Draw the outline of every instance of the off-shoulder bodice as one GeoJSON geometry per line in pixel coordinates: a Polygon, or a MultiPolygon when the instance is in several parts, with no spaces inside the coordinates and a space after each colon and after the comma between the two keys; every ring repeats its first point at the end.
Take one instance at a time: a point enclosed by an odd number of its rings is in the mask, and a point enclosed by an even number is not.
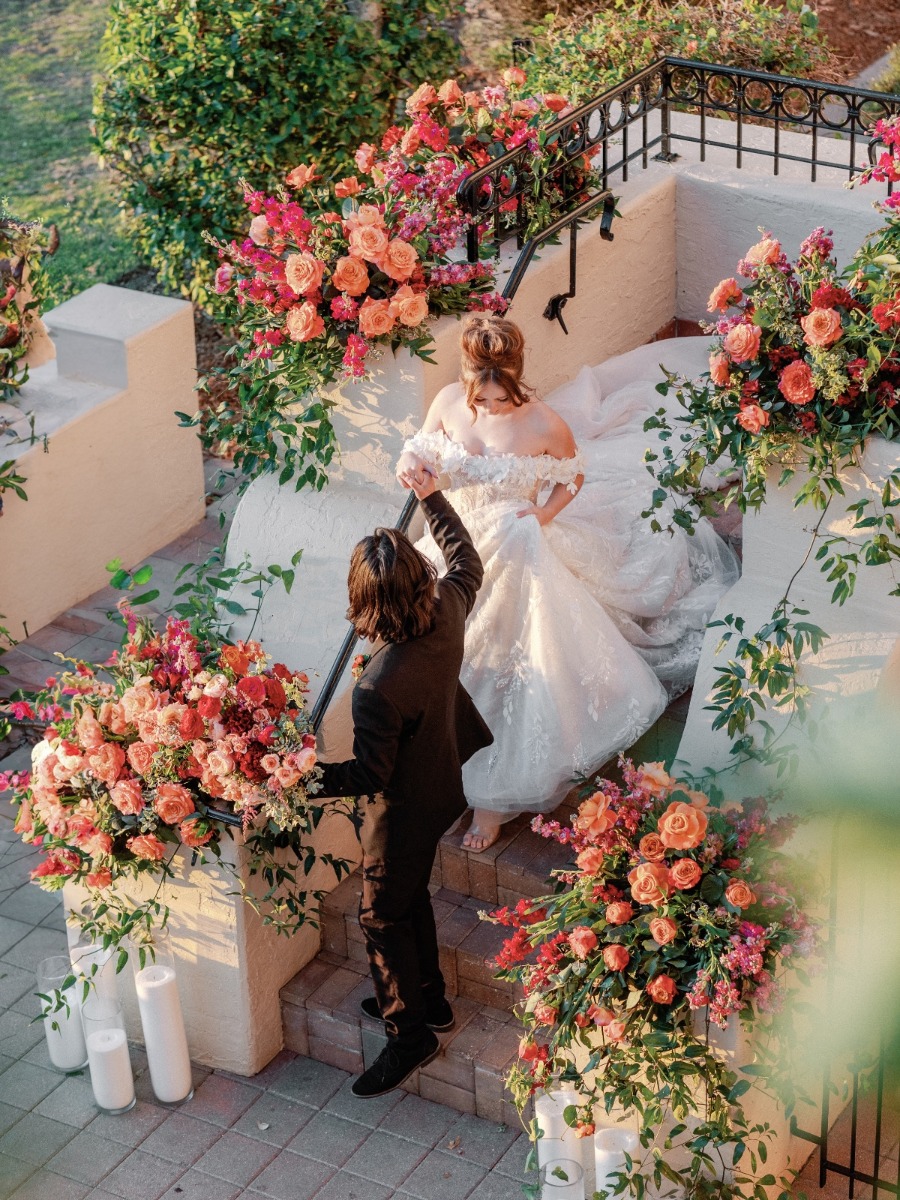
{"type": "Polygon", "coordinates": [[[549,454],[521,456],[509,453],[474,454],[440,430],[433,432],[419,432],[405,443],[404,450],[412,451],[440,473],[448,475],[455,493],[454,504],[462,512],[505,500],[534,502],[542,486],[563,483],[573,495],[577,490],[575,481],[585,468],[581,452],[568,459],[559,459],[549,454]]]}

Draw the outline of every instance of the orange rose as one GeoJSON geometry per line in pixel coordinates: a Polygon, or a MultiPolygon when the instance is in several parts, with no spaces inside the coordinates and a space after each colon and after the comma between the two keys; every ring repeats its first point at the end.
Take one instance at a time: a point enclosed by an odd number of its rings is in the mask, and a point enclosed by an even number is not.
{"type": "Polygon", "coordinates": [[[356,195],[361,190],[361,186],[356,176],[348,176],[339,181],[335,186],[335,195],[339,198],[344,198],[356,195]]]}
{"type": "Polygon", "coordinates": [[[541,1001],[535,1007],[533,1011],[533,1015],[537,1024],[542,1025],[552,1025],[556,1022],[559,1010],[545,1001],[541,1001]]]}
{"type": "Polygon", "coordinates": [[[165,855],[165,846],[154,834],[145,834],[130,838],[127,842],[127,847],[136,858],[151,861],[161,861],[165,855]]]}
{"type": "Polygon", "coordinates": [[[445,106],[451,106],[460,104],[463,99],[463,93],[455,79],[447,79],[442,85],[437,93],[437,99],[441,101],[445,106]]]}
{"type": "Polygon", "coordinates": [[[544,105],[554,112],[559,112],[569,104],[567,98],[557,93],[545,93],[542,98],[544,105]]]}
{"type": "Polygon", "coordinates": [[[303,164],[299,165],[290,171],[286,177],[286,181],[288,185],[299,190],[305,187],[321,177],[315,172],[316,162],[311,162],[308,166],[303,164]]]}
{"type": "Polygon", "coordinates": [[[88,873],[85,880],[86,885],[90,888],[97,889],[102,889],[108,887],[112,881],[112,874],[110,869],[106,868],[102,868],[94,872],[88,873]]]}
{"type": "Polygon", "coordinates": [[[642,837],[639,843],[639,852],[645,859],[651,862],[661,862],[665,854],[665,846],[657,834],[652,833],[642,837]]]}
{"type": "Polygon", "coordinates": [[[306,342],[322,335],[325,331],[324,323],[315,306],[308,302],[289,308],[284,326],[292,341],[299,342],[306,342]]]}
{"type": "Polygon", "coordinates": [[[428,107],[437,102],[438,94],[432,85],[426,82],[418,87],[406,101],[406,110],[408,114],[414,116],[427,111],[428,107]]]}
{"type": "Polygon", "coordinates": [[[723,354],[710,355],[709,362],[709,369],[712,382],[719,386],[724,387],[729,385],[730,381],[730,364],[728,358],[723,354]]]}
{"type": "Polygon", "coordinates": [[[369,204],[361,204],[356,210],[349,215],[345,223],[345,227],[348,235],[354,229],[364,226],[384,227],[384,217],[382,211],[377,205],[369,204]]]}
{"type": "Polygon", "coordinates": [[[158,748],[157,743],[136,742],[129,746],[127,752],[128,761],[134,771],[143,776],[147,775],[152,765],[154,756],[158,748]]]}
{"type": "Polygon", "coordinates": [[[196,820],[186,821],[179,825],[179,835],[183,844],[190,848],[198,848],[207,844],[212,838],[213,834],[210,829],[205,832],[199,832],[200,822],[196,820]]]}
{"type": "Polygon", "coordinates": [[[376,160],[377,154],[377,150],[372,144],[366,143],[362,143],[355,153],[354,159],[359,170],[366,173],[370,172],[376,160]]]}
{"type": "Polygon", "coordinates": [[[807,345],[818,347],[827,347],[839,340],[842,335],[843,329],[840,314],[833,308],[813,308],[807,316],[801,318],[800,323],[805,333],[805,341],[807,345]]]}
{"type": "Polygon", "coordinates": [[[605,917],[608,924],[616,926],[624,924],[630,921],[633,915],[633,909],[631,904],[626,901],[615,901],[606,906],[605,917]]]}
{"type": "MultiPolygon", "coordinates": [[[[116,809],[124,815],[137,815],[144,809],[144,799],[141,784],[136,779],[124,779],[116,783],[110,790],[112,802],[116,809]]],[[[136,743],[137,746],[143,743],[136,743]]]]}
{"type": "Polygon", "coordinates": [[[766,237],[748,250],[745,256],[745,260],[755,265],[771,265],[777,262],[781,254],[781,247],[778,241],[770,237],[766,237]]]}
{"type": "Polygon", "coordinates": [[[358,316],[360,332],[363,336],[373,338],[383,336],[393,328],[395,322],[390,310],[390,302],[386,300],[377,300],[367,297],[360,309],[358,316]]]}
{"type": "Polygon", "coordinates": [[[752,403],[741,407],[737,417],[737,423],[744,429],[754,435],[760,433],[762,429],[767,427],[770,422],[770,414],[758,404],[752,403]]]}
{"type": "Polygon", "coordinates": [[[723,344],[724,349],[734,363],[740,363],[754,360],[758,356],[761,338],[761,328],[753,323],[742,323],[731,328],[725,336],[723,344]]]}
{"type": "Polygon", "coordinates": [[[610,811],[610,799],[599,790],[585,800],[579,807],[575,823],[576,829],[590,837],[598,837],[609,830],[614,825],[616,818],[615,812],[610,811]]]}
{"type": "Polygon", "coordinates": [[[372,224],[357,224],[351,230],[348,241],[350,254],[357,257],[363,258],[371,262],[379,262],[387,250],[389,238],[386,230],[382,225],[372,224]]]}
{"type": "Polygon", "coordinates": [[[118,734],[124,733],[127,725],[124,712],[121,704],[105,701],[101,704],[98,714],[98,721],[109,728],[111,733],[118,734]]]}
{"type": "Polygon", "coordinates": [[[694,848],[702,842],[707,830],[708,819],[704,811],[686,803],[675,801],[670,804],[659,820],[658,825],[659,836],[666,848],[684,850],[694,848]]]}
{"type": "Polygon", "coordinates": [[[399,238],[393,238],[388,243],[386,250],[379,260],[378,265],[383,272],[393,279],[399,281],[405,281],[412,275],[416,268],[419,258],[417,251],[411,244],[399,238]]]}
{"type": "Polygon", "coordinates": [[[250,661],[249,655],[240,647],[230,645],[223,647],[221,654],[221,660],[222,664],[227,666],[237,675],[245,675],[249,667],[250,661]]]}
{"type": "Polygon", "coordinates": [[[605,856],[604,852],[599,848],[591,845],[579,853],[576,859],[576,863],[579,869],[585,874],[597,874],[602,868],[605,856]]]}
{"type": "Polygon", "coordinates": [[[324,263],[308,252],[290,254],[285,263],[285,278],[288,285],[297,295],[308,295],[316,290],[321,286],[324,270],[324,263]]]}
{"type": "Polygon", "coordinates": [[[800,406],[810,402],[815,397],[815,389],[811,369],[808,364],[801,360],[796,360],[786,366],[779,377],[778,387],[789,403],[800,406]]]}
{"type": "Polygon", "coordinates": [[[669,880],[673,888],[680,890],[688,890],[696,886],[702,878],[702,868],[691,858],[682,858],[675,861],[669,869],[669,880]]]}
{"type": "Polygon", "coordinates": [[[725,311],[729,307],[738,303],[743,295],[742,291],[735,278],[728,278],[717,284],[710,295],[707,306],[708,312],[725,311]]]}
{"type": "Polygon", "coordinates": [[[406,131],[399,143],[401,152],[407,156],[413,156],[421,145],[422,136],[418,127],[414,126],[406,131]]]}
{"type": "Polygon", "coordinates": [[[615,1042],[621,1041],[624,1037],[626,1029],[626,1021],[619,1019],[609,1022],[605,1027],[605,1032],[606,1036],[610,1041],[615,1042]]]}
{"type": "Polygon", "coordinates": [[[365,293],[369,285],[370,281],[367,269],[364,263],[360,258],[352,256],[345,256],[338,259],[331,281],[335,288],[351,296],[355,297],[365,293]]]}
{"type": "Polygon", "coordinates": [[[178,824],[196,810],[191,792],[183,785],[167,782],[157,785],[154,809],[161,820],[170,825],[178,824]]]}
{"type": "Polygon", "coordinates": [[[665,770],[662,761],[642,764],[638,770],[638,786],[651,795],[660,799],[668,795],[676,785],[676,781],[665,770]]]}
{"type": "Polygon", "coordinates": [[[658,917],[650,920],[649,927],[651,936],[661,947],[674,940],[678,932],[678,928],[674,920],[668,917],[658,917]]]}
{"type": "Polygon", "coordinates": [[[420,324],[428,315],[428,299],[425,293],[417,293],[408,285],[402,285],[395,293],[390,302],[392,315],[399,319],[400,323],[408,327],[414,327],[420,324]]]}
{"type": "Polygon", "coordinates": [[[614,1018],[614,1012],[608,1008],[591,1004],[588,1010],[587,1015],[590,1021],[598,1027],[604,1027],[610,1023],[614,1018]]]}
{"type": "Polygon", "coordinates": [[[610,944],[605,947],[602,952],[602,956],[604,963],[609,970],[619,972],[624,971],[630,962],[630,954],[625,946],[618,944],[610,944]]]}
{"type": "Polygon", "coordinates": [[[667,1005],[671,1004],[677,994],[677,986],[674,979],[668,975],[663,973],[656,976],[648,982],[645,990],[655,1003],[667,1005]]]}
{"type": "Polygon", "coordinates": [[[520,67],[510,67],[503,72],[502,77],[504,84],[509,87],[521,86],[526,82],[527,78],[526,74],[520,67]]]}
{"type": "Polygon", "coordinates": [[[88,762],[94,775],[110,788],[119,777],[126,760],[126,753],[120,745],[112,743],[105,743],[88,754],[88,762]]]}
{"type": "Polygon", "coordinates": [[[742,880],[732,879],[725,889],[725,899],[734,907],[742,909],[747,908],[755,902],[756,898],[755,894],[746,882],[742,880]]]}
{"type": "Polygon", "coordinates": [[[76,721],[75,732],[78,741],[84,749],[95,749],[103,745],[105,740],[103,729],[92,711],[88,710],[76,721]]]}
{"type": "Polygon", "coordinates": [[[628,878],[631,888],[631,894],[638,903],[646,905],[657,906],[665,900],[670,888],[667,869],[662,864],[652,863],[641,863],[630,872],[628,878]]]}
{"type": "Polygon", "coordinates": [[[587,959],[588,954],[598,946],[598,938],[592,929],[588,926],[580,926],[571,930],[569,937],[569,943],[575,957],[581,960],[587,959]]]}
{"type": "Polygon", "coordinates": [[[710,802],[708,797],[704,792],[682,788],[681,790],[689,799],[692,806],[697,808],[704,809],[708,807],[710,802]]]}

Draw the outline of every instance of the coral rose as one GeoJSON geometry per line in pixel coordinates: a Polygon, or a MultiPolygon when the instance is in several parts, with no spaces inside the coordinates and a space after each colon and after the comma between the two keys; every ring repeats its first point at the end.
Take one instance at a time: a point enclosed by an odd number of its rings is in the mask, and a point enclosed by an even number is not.
{"type": "Polygon", "coordinates": [[[602,869],[605,856],[604,852],[598,847],[590,846],[578,853],[576,860],[576,864],[583,873],[593,875],[598,873],[602,869]]]}
{"type": "Polygon", "coordinates": [[[664,973],[656,976],[648,982],[645,990],[655,1003],[667,1005],[671,1004],[677,994],[677,985],[672,977],[664,973]]]}
{"type": "Polygon", "coordinates": [[[651,862],[661,862],[665,854],[665,846],[657,834],[651,833],[641,838],[638,848],[641,855],[647,860],[651,862]]]}
{"type": "Polygon", "coordinates": [[[761,328],[753,323],[742,323],[732,327],[725,336],[722,347],[734,363],[740,363],[754,360],[758,356],[761,338],[761,328]]]}
{"type": "Polygon", "coordinates": [[[592,929],[588,926],[580,926],[572,929],[569,935],[569,943],[573,953],[578,959],[583,960],[587,958],[588,954],[598,946],[598,938],[592,929]]]}
{"type": "Polygon", "coordinates": [[[127,752],[128,761],[134,771],[141,775],[146,776],[152,765],[158,747],[156,743],[136,742],[129,746],[127,752]]]}
{"type": "Polygon", "coordinates": [[[355,153],[354,158],[357,168],[364,173],[370,172],[376,160],[377,154],[376,147],[368,143],[362,143],[355,153]]]}
{"type": "Polygon", "coordinates": [[[411,244],[399,238],[393,238],[388,243],[386,250],[379,260],[378,265],[383,272],[396,281],[405,281],[414,273],[419,260],[418,253],[411,244]]]}
{"type": "Polygon", "coordinates": [[[605,1033],[608,1039],[613,1042],[621,1041],[624,1037],[626,1029],[626,1022],[620,1019],[616,1019],[608,1023],[605,1027],[605,1033]]]}
{"type": "Polygon", "coordinates": [[[603,1027],[609,1024],[614,1018],[614,1013],[611,1009],[591,1004],[587,1012],[587,1016],[592,1023],[599,1027],[603,1027]]]}
{"type": "Polygon", "coordinates": [[[743,429],[752,434],[758,434],[770,424],[770,414],[758,404],[753,403],[742,406],[737,416],[737,422],[743,429]]]}
{"type": "Polygon", "coordinates": [[[289,172],[285,179],[288,185],[299,190],[306,187],[320,177],[315,170],[316,166],[316,162],[312,162],[308,165],[300,164],[289,172]]]}
{"type": "Polygon", "coordinates": [[[220,657],[223,664],[227,666],[237,675],[243,675],[247,672],[250,662],[250,658],[246,651],[240,647],[235,645],[228,645],[223,647],[220,657]]]}
{"type": "Polygon", "coordinates": [[[421,145],[422,139],[422,135],[418,127],[414,126],[407,130],[401,139],[400,144],[400,149],[403,154],[407,156],[413,156],[421,145]]]}
{"type": "Polygon", "coordinates": [[[290,254],[285,263],[285,279],[289,287],[299,295],[307,295],[315,291],[321,286],[324,270],[324,263],[308,252],[290,254]]]}
{"type": "Polygon", "coordinates": [[[105,743],[88,754],[88,762],[94,775],[104,783],[107,787],[111,787],[118,779],[126,760],[126,753],[120,745],[112,743],[105,743]]]}
{"type": "Polygon", "coordinates": [[[843,329],[840,315],[834,308],[813,308],[800,322],[805,334],[805,341],[807,345],[818,347],[827,347],[839,340],[842,335],[843,329]]]}
{"type": "Polygon", "coordinates": [[[409,115],[414,116],[427,111],[428,107],[437,102],[438,94],[430,83],[425,82],[418,87],[406,101],[406,110],[409,115]]]}
{"type": "Polygon", "coordinates": [[[809,403],[815,397],[815,389],[811,369],[808,364],[801,360],[795,360],[786,366],[779,377],[778,388],[789,403],[800,406],[809,403]]]}
{"type": "Polygon", "coordinates": [[[235,688],[242,697],[255,706],[262,704],[267,699],[266,680],[257,675],[251,675],[240,679],[235,688]]]}
{"type": "Polygon", "coordinates": [[[249,238],[257,245],[262,246],[266,245],[269,240],[271,233],[271,229],[264,215],[259,214],[250,222],[249,231],[249,238]]]}
{"type": "MultiPolygon", "coordinates": [[[[141,785],[136,779],[125,779],[117,782],[110,790],[112,802],[116,809],[124,815],[137,815],[144,809],[144,797],[141,785]]],[[[140,742],[135,745],[142,745],[140,742]]]]}
{"type": "Polygon", "coordinates": [[[306,342],[322,335],[325,331],[324,323],[313,304],[306,302],[288,309],[285,325],[286,331],[293,342],[306,342]]]}
{"type": "Polygon", "coordinates": [[[702,842],[707,830],[708,818],[703,810],[679,801],[673,801],[659,819],[658,826],[659,835],[666,848],[682,850],[692,849],[702,842]]]}
{"type": "Polygon", "coordinates": [[[356,176],[349,176],[340,180],[335,186],[335,195],[339,198],[346,198],[358,194],[361,189],[361,186],[356,176]]]}
{"type": "Polygon", "coordinates": [[[437,97],[445,106],[450,106],[462,104],[463,99],[463,93],[455,79],[447,79],[438,90],[437,97]]]}
{"type": "Polygon", "coordinates": [[[668,917],[657,917],[650,921],[649,926],[651,937],[661,946],[668,944],[677,936],[678,928],[674,920],[668,917]]]}
{"type": "Polygon", "coordinates": [[[579,807],[575,823],[576,828],[582,833],[592,837],[597,837],[608,831],[614,825],[616,818],[616,813],[610,810],[610,800],[603,792],[598,791],[585,800],[579,807]]]}
{"type": "Polygon", "coordinates": [[[161,820],[170,825],[178,824],[196,810],[192,794],[187,788],[179,784],[167,782],[157,785],[154,808],[161,820]]]}
{"type": "Polygon", "coordinates": [[[626,947],[619,944],[610,944],[605,947],[602,952],[602,958],[609,971],[623,972],[630,962],[630,954],[626,947]]]}
{"type": "Polygon", "coordinates": [[[292,760],[297,769],[303,774],[307,774],[315,768],[317,761],[317,756],[315,748],[307,747],[292,755],[292,760]]]}
{"type": "Polygon", "coordinates": [[[650,762],[641,765],[638,772],[638,786],[651,795],[661,799],[668,795],[677,783],[665,770],[662,762],[650,762]]]}
{"type": "Polygon", "coordinates": [[[270,753],[260,757],[259,764],[262,770],[268,774],[273,774],[281,765],[281,761],[278,755],[274,753],[270,753]]]}
{"type": "Polygon", "coordinates": [[[745,881],[733,879],[727,886],[725,892],[725,899],[735,907],[743,909],[748,907],[756,901],[756,895],[745,881]]]}
{"type": "Polygon", "coordinates": [[[542,98],[544,105],[554,112],[559,112],[568,106],[569,102],[567,98],[557,93],[545,93],[542,98]]]}
{"type": "Polygon", "coordinates": [[[379,262],[387,250],[389,239],[388,234],[383,225],[363,223],[355,225],[351,230],[348,240],[350,254],[367,260],[374,263],[379,262]]]}
{"type": "Polygon", "coordinates": [[[706,809],[710,803],[708,795],[700,791],[683,788],[681,790],[689,799],[691,806],[702,809],[706,809]]]}
{"type": "Polygon", "coordinates": [[[415,327],[428,317],[428,301],[426,293],[416,292],[408,285],[403,285],[395,293],[390,302],[392,315],[399,319],[400,323],[408,327],[415,327]]]}
{"type": "Polygon", "coordinates": [[[774,265],[781,256],[781,246],[777,239],[767,237],[749,248],[745,256],[745,260],[755,265],[774,265]]]}
{"type": "Polygon", "coordinates": [[[525,71],[518,67],[514,66],[506,69],[502,75],[502,79],[505,85],[509,87],[521,86],[526,82],[527,78],[525,71]]]}
{"type": "Polygon", "coordinates": [[[732,277],[719,282],[710,295],[707,306],[708,312],[724,311],[729,307],[738,303],[744,295],[737,281],[732,277]]]}
{"type": "Polygon", "coordinates": [[[360,331],[363,336],[373,338],[384,336],[394,327],[395,322],[390,310],[390,302],[386,300],[377,300],[367,297],[360,309],[358,318],[360,331]]]}
{"type": "Polygon", "coordinates": [[[75,733],[80,745],[86,749],[95,749],[104,744],[105,739],[103,729],[91,710],[87,710],[77,721],[75,727],[75,733]]]}
{"type": "Polygon", "coordinates": [[[608,924],[616,926],[624,924],[631,920],[633,915],[633,906],[627,901],[615,901],[606,906],[605,917],[608,924]]]}
{"type": "Polygon", "coordinates": [[[205,833],[199,831],[200,821],[196,820],[186,821],[179,825],[179,835],[182,842],[187,848],[198,848],[204,846],[211,840],[213,835],[212,830],[207,829],[205,833]]]}
{"type": "Polygon", "coordinates": [[[638,903],[646,905],[657,906],[664,901],[670,889],[670,885],[667,870],[662,864],[652,863],[641,863],[630,872],[628,878],[631,888],[631,894],[638,903]]]}
{"type": "Polygon", "coordinates": [[[110,869],[106,868],[102,868],[87,874],[85,881],[87,887],[99,890],[108,887],[112,881],[112,874],[110,869]]]}
{"type": "Polygon", "coordinates": [[[669,880],[673,888],[680,890],[688,890],[696,886],[702,878],[702,868],[691,858],[682,858],[675,861],[669,869],[669,880]]]}
{"type": "Polygon", "coordinates": [[[730,364],[728,358],[723,354],[710,355],[709,362],[709,371],[712,382],[719,386],[724,387],[729,385],[731,377],[730,374],[730,364]]]}
{"type": "Polygon", "coordinates": [[[352,297],[362,295],[368,288],[370,281],[368,271],[362,259],[349,255],[338,259],[331,281],[334,287],[352,297]]]}
{"type": "Polygon", "coordinates": [[[558,1015],[558,1009],[545,1001],[539,1001],[532,1012],[537,1025],[552,1025],[556,1023],[558,1015]]]}
{"type": "Polygon", "coordinates": [[[165,846],[154,834],[144,834],[132,838],[127,841],[127,847],[136,858],[152,861],[161,861],[165,855],[165,846]]]}
{"type": "Polygon", "coordinates": [[[286,766],[281,766],[273,774],[271,778],[275,780],[280,787],[285,788],[290,788],[300,781],[301,775],[300,771],[295,768],[286,766]]]}

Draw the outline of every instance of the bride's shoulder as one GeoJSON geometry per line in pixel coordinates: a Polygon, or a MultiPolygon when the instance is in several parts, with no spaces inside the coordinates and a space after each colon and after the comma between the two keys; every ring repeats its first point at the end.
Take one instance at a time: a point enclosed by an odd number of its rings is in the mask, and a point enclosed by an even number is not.
{"type": "Polygon", "coordinates": [[[532,427],[536,433],[540,434],[544,443],[544,452],[560,458],[569,457],[575,454],[577,449],[573,433],[565,420],[547,404],[540,400],[536,400],[529,403],[532,427]]]}

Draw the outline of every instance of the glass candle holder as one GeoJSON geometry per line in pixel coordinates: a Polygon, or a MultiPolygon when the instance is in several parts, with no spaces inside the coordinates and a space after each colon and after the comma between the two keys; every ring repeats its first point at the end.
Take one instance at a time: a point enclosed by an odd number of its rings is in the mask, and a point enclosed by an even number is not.
{"type": "Polygon", "coordinates": [[[585,1179],[582,1164],[574,1159],[567,1158],[548,1161],[540,1170],[541,1200],[585,1200],[585,1179]]]}
{"type": "Polygon", "coordinates": [[[192,1072],[177,981],[175,961],[167,930],[154,930],[146,940],[133,942],[129,952],[135,970],[135,983],[151,1080],[156,1097],[161,1103],[176,1104],[189,1100],[193,1093],[192,1072]]]}
{"type": "Polygon", "coordinates": [[[91,994],[101,996],[111,1000],[118,1000],[118,991],[115,967],[115,952],[112,948],[104,949],[102,943],[94,942],[82,933],[70,946],[70,957],[73,970],[77,977],[88,981],[91,986],[91,994]]]}
{"type": "Polygon", "coordinates": [[[635,1131],[621,1127],[600,1129],[595,1132],[593,1140],[594,1150],[594,1162],[596,1175],[595,1184],[596,1190],[612,1191],[617,1181],[616,1175],[626,1170],[625,1154],[634,1158],[639,1148],[639,1138],[635,1131]]]}
{"type": "Polygon", "coordinates": [[[129,1111],[135,1104],[136,1100],[131,1062],[121,1007],[118,1001],[92,994],[83,1006],[83,1017],[92,1088],[96,1104],[107,1113],[116,1115],[129,1111]]]}
{"type": "Polygon", "coordinates": [[[43,960],[38,964],[36,975],[44,1028],[50,1061],[55,1070],[65,1074],[83,1070],[87,1062],[87,1056],[78,989],[68,956],[58,955],[43,960]]]}

